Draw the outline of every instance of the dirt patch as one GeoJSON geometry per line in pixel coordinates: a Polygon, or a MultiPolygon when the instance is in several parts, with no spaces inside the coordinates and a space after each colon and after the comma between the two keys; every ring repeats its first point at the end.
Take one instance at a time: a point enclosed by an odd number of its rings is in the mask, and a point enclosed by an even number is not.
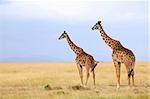
{"type": "Polygon", "coordinates": [[[143,94],[146,93],[142,90],[137,89],[139,88],[134,88],[133,91],[135,94],[143,94]]]}
{"type": "Polygon", "coordinates": [[[59,86],[53,87],[48,84],[44,86],[44,89],[49,90],[59,90],[63,89],[63,88],[59,86]]]}
{"type": "Polygon", "coordinates": [[[52,87],[48,84],[44,86],[44,89],[48,90],[52,90],[52,87]]]}
{"type": "Polygon", "coordinates": [[[57,87],[53,87],[54,90],[59,90],[64,89],[62,87],[58,86],[57,87]]]}
{"type": "Polygon", "coordinates": [[[90,88],[84,87],[80,85],[76,85],[74,86],[70,86],[69,89],[76,90],[90,90],[90,88]]]}
{"type": "Polygon", "coordinates": [[[61,91],[57,91],[55,94],[59,95],[63,94],[64,95],[65,94],[69,94],[69,92],[66,92],[62,90],[61,91]]]}

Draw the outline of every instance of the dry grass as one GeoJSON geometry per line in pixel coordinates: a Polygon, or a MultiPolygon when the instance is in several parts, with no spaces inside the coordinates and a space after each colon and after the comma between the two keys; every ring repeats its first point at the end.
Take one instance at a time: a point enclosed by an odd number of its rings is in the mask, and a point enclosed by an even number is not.
{"type": "Polygon", "coordinates": [[[93,85],[93,80],[91,75],[90,77],[87,88],[80,86],[80,81],[77,69],[75,63],[0,63],[0,99],[54,99],[134,99],[132,98],[139,99],[146,99],[150,98],[150,94],[149,91],[150,87],[149,78],[149,66],[150,62],[138,62],[136,63],[135,72],[135,82],[136,86],[131,88],[128,88],[127,83],[127,76],[126,71],[124,66],[122,64],[121,73],[121,87],[118,91],[116,88],[116,81],[115,70],[112,62],[106,62],[102,63],[99,63],[95,70],[96,70],[96,87],[94,90],[93,85]]]}

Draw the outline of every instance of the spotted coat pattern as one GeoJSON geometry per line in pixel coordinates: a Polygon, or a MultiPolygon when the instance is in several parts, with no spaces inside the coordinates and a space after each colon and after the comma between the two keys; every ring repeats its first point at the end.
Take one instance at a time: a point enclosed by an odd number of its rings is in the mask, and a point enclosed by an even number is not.
{"type": "Polygon", "coordinates": [[[67,39],[67,41],[70,47],[76,55],[76,60],[75,58],[76,61],[79,72],[79,73],[81,80],[82,86],[83,84],[83,78],[82,67],[85,67],[87,76],[86,78],[86,82],[85,85],[87,85],[88,80],[89,76],[89,72],[90,70],[93,74],[93,78],[94,84],[95,87],[95,74],[94,69],[96,66],[98,62],[95,61],[93,57],[94,56],[92,56],[88,54],[81,48],[75,45],[71,40],[67,33],[63,33],[59,38],[63,38],[62,37],[67,39]]]}
{"type": "Polygon", "coordinates": [[[132,85],[134,85],[134,71],[135,57],[132,51],[124,47],[123,46],[120,42],[120,41],[113,39],[107,35],[103,28],[102,24],[101,26],[101,21],[98,21],[92,28],[92,30],[99,30],[100,32],[100,34],[102,38],[105,42],[112,50],[112,57],[116,71],[117,81],[117,88],[121,87],[120,86],[120,71],[121,63],[124,63],[126,67],[128,79],[128,84],[130,87],[130,79],[132,75],[132,85]]]}

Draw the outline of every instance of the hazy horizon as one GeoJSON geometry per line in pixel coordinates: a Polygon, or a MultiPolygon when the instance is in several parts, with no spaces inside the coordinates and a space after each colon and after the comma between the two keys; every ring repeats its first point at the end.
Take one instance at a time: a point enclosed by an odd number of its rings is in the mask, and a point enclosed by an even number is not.
{"type": "Polygon", "coordinates": [[[69,1],[65,0],[61,1],[57,0],[21,0],[0,0],[0,35],[1,39],[0,46],[0,62],[58,62],[75,61],[75,55],[69,46],[66,40],[58,40],[58,36],[59,37],[65,29],[72,41],[78,46],[84,49],[84,51],[88,53],[93,56],[95,60],[100,61],[112,61],[111,55],[112,51],[105,43],[102,39],[98,31],[92,31],[91,28],[98,20],[101,20],[105,31],[109,36],[120,41],[124,47],[132,50],[136,57],[136,61],[150,61],[149,55],[148,40],[148,5],[148,1],[144,0],[122,1],[89,1],[73,1],[75,0],[69,1]]]}

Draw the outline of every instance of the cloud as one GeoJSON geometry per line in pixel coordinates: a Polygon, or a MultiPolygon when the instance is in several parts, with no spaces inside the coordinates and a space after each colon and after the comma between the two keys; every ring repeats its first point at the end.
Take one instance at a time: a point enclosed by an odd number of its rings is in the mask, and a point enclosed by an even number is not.
{"type": "Polygon", "coordinates": [[[143,9],[143,5],[141,4],[140,6],[141,1],[133,2],[128,1],[128,2],[125,1],[121,2],[117,1],[111,2],[105,1],[107,2],[101,1],[93,1],[87,0],[89,1],[83,1],[85,0],[80,1],[70,0],[72,1],[66,0],[68,1],[64,0],[60,1],[61,0],[9,0],[10,3],[4,5],[0,5],[0,11],[2,12],[0,16],[1,17],[9,19],[11,18],[14,19],[33,19],[56,20],[75,20],[73,21],[80,20],[78,21],[85,20],[89,20],[103,18],[101,19],[106,19],[112,21],[117,21],[122,20],[126,21],[127,20],[131,20],[135,18],[145,18],[142,11],[138,9],[143,9]]]}
{"type": "Polygon", "coordinates": [[[81,20],[88,17],[89,12],[87,11],[90,9],[88,5],[89,5],[89,3],[83,4],[82,2],[76,1],[69,1],[65,2],[61,1],[46,1],[30,0],[32,1],[27,0],[24,0],[20,1],[13,1],[10,3],[6,5],[2,5],[1,8],[2,15],[3,17],[12,16],[12,18],[19,18],[36,19],[54,19],[81,19],[81,20]]]}

